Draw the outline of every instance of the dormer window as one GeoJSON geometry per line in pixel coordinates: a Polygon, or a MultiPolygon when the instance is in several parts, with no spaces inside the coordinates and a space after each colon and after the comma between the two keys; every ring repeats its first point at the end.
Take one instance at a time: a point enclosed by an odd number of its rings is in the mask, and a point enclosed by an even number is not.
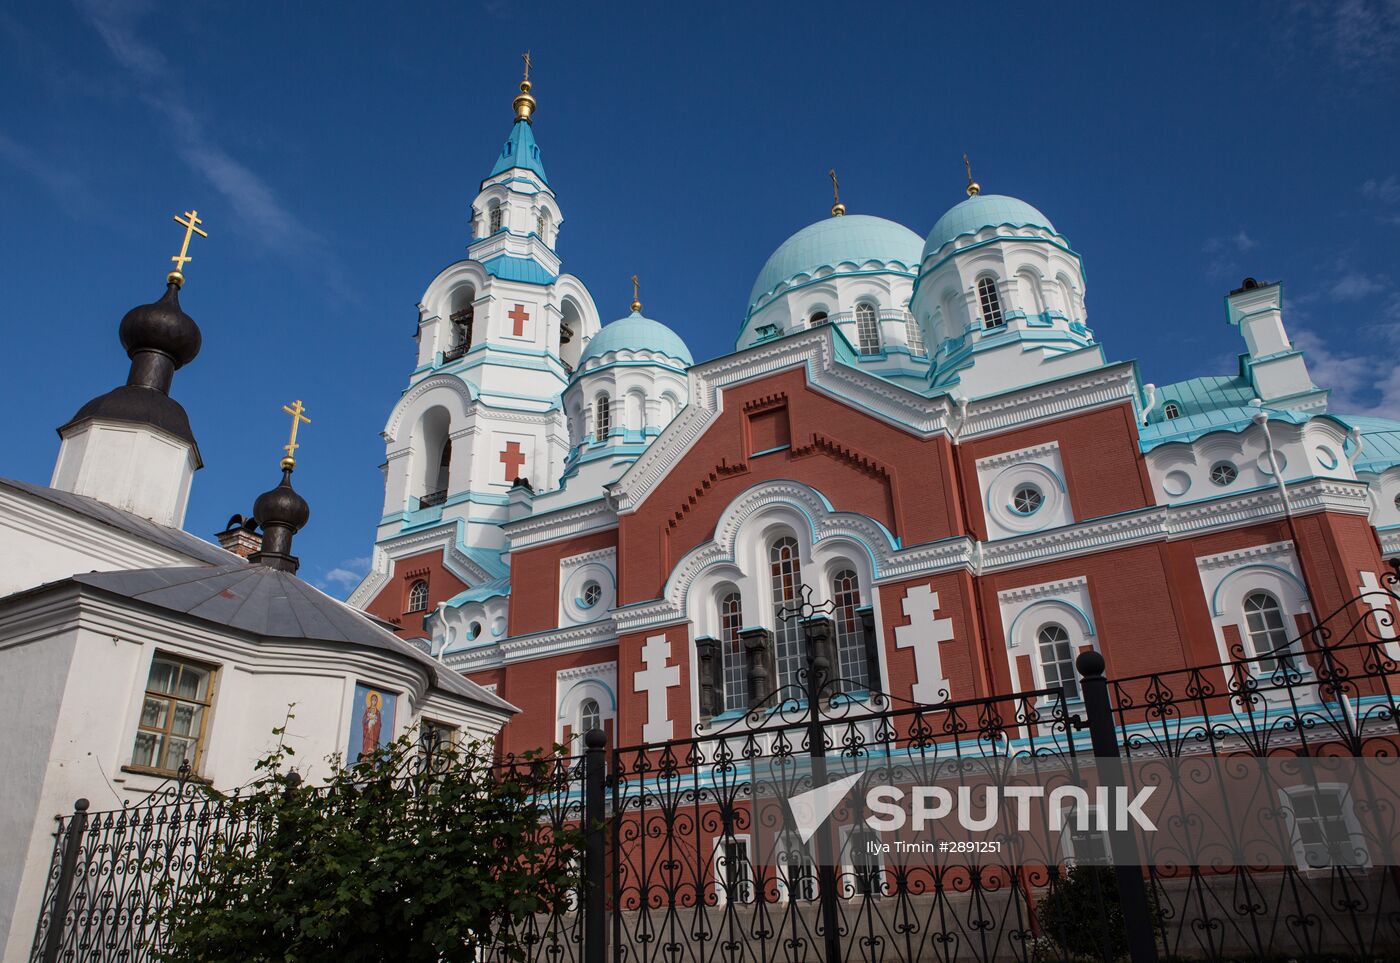
{"type": "Polygon", "coordinates": [[[991,329],[1004,326],[1005,322],[998,292],[995,282],[992,278],[982,278],[977,285],[977,291],[981,309],[984,328],[991,329]]]}
{"type": "Polygon", "coordinates": [[[868,303],[863,302],[856,305],[855,312],[855,317],[857,329],[858,349],[862,355],[868,355],[877,354],[880,349],[880,336],[877,315],[874,307],[868,303]]]}
{"type": "Polygon", "coordinates": [[[1163,415],[1166,420],[1173,420],[1181,416],[1181,410],[1178,404],[1171,402],[1167,402],[1163,408],[1163,415]]]}
{"type": "Polygon", "coordinates": [[[611,430],[610,399],[606,393],[600,393],[595,399],[595,419],[594,442],[600,442],[605,441],[611,430]]]}

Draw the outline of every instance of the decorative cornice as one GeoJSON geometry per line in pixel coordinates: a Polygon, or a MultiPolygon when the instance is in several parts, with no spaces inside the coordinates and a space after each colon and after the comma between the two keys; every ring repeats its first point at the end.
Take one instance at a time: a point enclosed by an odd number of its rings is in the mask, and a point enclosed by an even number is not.
{"type": "Polygon", "coordinates": [[[1400,529],[1378,532],[1383,557],[1388,558],[1393,556],[1400,555],[1400,529]]]}
{"type": "Polygon", "coordinates": [[[1224,568],[1233,568],[1243,562],[1256,561],[1280,557],[1292,557],[1294,553],[1294,546],[1291,540],[1263,545],[1254,546],[1210,556],[1202,556],[1195,559],[1199,570],[1208,571],[1224,568]]]}
{"type": "Polygon", "coordinates": [[[499,571],[487,569],[463,551],[461,544],[465,519],[458,519],[420,531],[384,539],[374,546],[372,569],[347,600],[348,604],[363,609],[388,582],[394,559],[415,554],[423,550],[441,547],[443,551],[443,562],[448,571],[469,585],[474,585],[500,577],[508,570],[503,565],[499,571]]]}
{"type": "Polygon", "coordinates": [[[615,561],[617,550],[616,546],[610,546],[601,549],[561,558],[559,563],[562,569],[570,569],[594,562],[615,561]]]}
{"type": "Polygon", "coordinates": [[[563,669],[556,672],[556,682],[565,683],[585,679],[595,678],[611,674],[616,678],[617,662],[612,661],[563,669]]]}
{"type": "Polygon", "coordinates": [[[1082,576],[1030,586],[1019,587],[999,592],[998,597],[999,603],[1006,604],[1022,602],[1044,597],[1062,596],[1073,590],[1087,586],[1087,577],[1082,576]]]}
{"type": "Polygon", "coordinates": [[[980,471],[984,469],[993,469],[1003,465],[1032,460],[1059,450],[1059,441],[1051,441],[1039,445],[989,456],[976,460],[976,468],[980,471]]]}
{"type": "Polygon", "coordinates": [[[464,673],[571,652],[584,650],[607,644],[615,644],[619,630],[613,618],[605,618],[589,623],[527,635],[510,637],[496,644],[449,652],[443,656],[444,663],[464,673]]]}
{"type": "Polygon", "coordinates": [[[616,515],[606,496],[577,505],[526,517],[502,526],[512,552],[590,533],[615,528],[617,524],[616,515]]]}
{"type": "Polygon", "coordinates": [[[959,441],[1075,412],[1122,402],[1135,403],[1138,390],[1136,374],[1133,364],[1125,362],[1102,367],[988,398],[981,399],[970,404],[966,418],[959,432],[959,441]]]}

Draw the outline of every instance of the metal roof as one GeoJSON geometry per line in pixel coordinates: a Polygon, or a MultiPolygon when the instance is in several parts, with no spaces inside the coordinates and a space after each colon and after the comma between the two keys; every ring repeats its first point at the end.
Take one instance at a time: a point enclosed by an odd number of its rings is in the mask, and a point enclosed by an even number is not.
{"type": "Polygon", "coordinates": [[[15,480],[0,478],[0,486],[34,497],[102,524],[119,530],[149,543],[166,548],[210,565],[246,564],[237,556],[180,529],[160,524],[114,507],[91,497],[15,480]]]}
{"type": "Polygon", "coordinates": [[[260,636],[356,645],[388,652],[426,669],[435,686],[502,711],[515,712],[514,706],[442,665],[416,647],[379,626],[357,610],[329,596],[291,574],[267,566],[241,563],[232,565],[172,567],[78,574],[71,581],[133,600],[260,636]]]}

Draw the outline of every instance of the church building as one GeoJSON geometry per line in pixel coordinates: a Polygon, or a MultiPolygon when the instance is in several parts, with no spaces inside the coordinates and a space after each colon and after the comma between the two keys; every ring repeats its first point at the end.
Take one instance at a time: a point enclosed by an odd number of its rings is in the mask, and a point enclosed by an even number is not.
{"type": "Polygon", "coordinates": [[[780,614],[802,600],[814,605],[841,684],[853,698],[875,689],[918,704],[1059,686],[1076,696],[1075,654],[1097,649],[1115,677],[1269,652],[1370,585],[1400,546],[1400,423],[1334,411],[1284,327],[1282,285],[1247,279],[1224,297],[1222,338],[1242,338],[1236,369],[1155,387],[1137,362],[1116,360],[1109,349],[1122,317],[1090,322],[1084,267],[1069,238],[1031,202],[983,191],[969,174],[965,197],[938,216],[908,212],[920,230],[834,204],[828,216],[795,232],[758,269],[747,304],[735,313],[735,351],[697,363],[679,333],[634,296],[630,311],[608,323],[581,280],[563,271],[558,247],[566,222],[536,139],[536,103],[528,76],[514,102],[515,120],[471,207],[468,255],[433,277],[420,300],[416,358],[383,430],[385,499],[369,573],[350,601],[429,647],[435,658],[521,710],[503,729],[503,749],[522,752],[602,727],[613,746],[678,739],[733,720],[775,688],[792,684],[806,661],[807,631],[780,614]]]}

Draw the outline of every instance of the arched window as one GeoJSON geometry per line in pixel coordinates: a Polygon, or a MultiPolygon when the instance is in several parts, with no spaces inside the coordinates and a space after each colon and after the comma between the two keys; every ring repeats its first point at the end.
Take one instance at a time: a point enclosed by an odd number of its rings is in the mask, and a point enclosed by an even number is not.
{"type": "Polygon", "coordinates": [[[784,536],[775,541],[770,550],[770,566],[774,615],[774,655],[777,683],[780,687],[796,683],[799,672],[805,664],[805,641],[798,617],[786,611],[800,601],[801,579],[798,544],[792,537],[784,536]]]}
{"type": "Polygon", "coordinates": [[[580,703],[579,712],[579,735],[584,734],[594,729],[602,729],[602,718],[599,704],[596,699],[586,698],[580,703]]]}
{"type": "Polygon", "coordinates": [[[1257,659],[1258,670],[1263,673],[1272,673],[1293,667],[1293,661],[1289,648],[1289,636],[1280,604],[1274,596],[1266,592],[1256,592],[1247,596],[1244,602],[1245,621],[1248,638],[1249,655],[1257,659]]]}
{"type": "Polygon", "coordinates": [[[1005,322],[1003,315],[998,291],[993,278],[983,278],[977,282],[977,291],[981,309],[984,328],[989,329],[1004,326],[1005,322]]]}
{"type": "Polygon", "coordinates": [[[813,313],[809,319],[809,327],[813,328],[828,322],[828,313],[824,311],[818,311],[813,313]]]}
{"type": "Polygon", "coordinates": [[[548,211],[540,211],[537,216],[536,223],[536,233],[541,240],[547,241],[547,231],[550,224],[548,211]]]}
{"type": "Polygon", "coordinates": [[[599,393],[596,397],[594,402],[595,414],[594,441],[599,442],[605,441],[611,430],[611,413],[609,396],[605,393],[599,393]]]}
{"type": "Polygon", "coordinates": [[[444,442],[440,456],[436,484],[432,494],[442,493],[444,498],[449,486],[451,461],[452,457],[452,442],[450,438],[444,442]]]}
{"type": "Polygon", "coordinates": [[[407,612],[413,613],[426,610],[428,605],[428,584],[426,580],[418,579],[411,584],[408,594],[407,612]]]}
{"type": "Polygon", "coordinates": [[[878,353],[880,346],[880,338],[879,325],[875,309],[872,305],[863,302],[856,305],[854,314],[857,328],[858,348],[860,353],[866,355],[878,353]]]}
{"type": "Polygon", "coordinates": [[[1173,402],[1167,402],[1163,408],[1163,415],[1166,420],[1172,420],[1181,416],[1181,410],[1179,405],[1173,402]]]}
{"type": "Polygon", "coordinates": [[[490,209],[489,216],[489,234],[493,235],[502,229],[503,217],[503,212],[502,207],[498,204],[493,204],[490,209]]]}
{"type": "Polygon", "coordinates": [[[832,583],[833,616],[838,663],[835,674],[852,688],[860,689],[869,688],[869,669],[867,662],[863,627],[857,610],[860,606],[860,591],[856,572],[850,569],[844,569],[836,574],[832,583]]]}
{"type": "Polygon", "coordinates": [[[721,663],[724,689],[723,706],[726,711],[747,709],[748,702],[746,665],[740,632],[743,626],[743,619],[741,599],[739,592],[728,592],[720,601],[720,621],[721,663]]]}
{"type": "Polygon", "coordinates": [[[1042,672],[1044,688],[1062,687],[1066,701],[1079,701],[1080,689],[1074,666],[1074,652],[1067,631],[1060,624],[1050,623],[1041,627],[1037,635],[1037,654],[1042,672]]]}
{"type": "Polygon", "coordinates": [[[906,312],[905,321],[906,342],[911,354],[916,357],[927,357],[927,351],[921,327],[913,315],[906,312]]]}

